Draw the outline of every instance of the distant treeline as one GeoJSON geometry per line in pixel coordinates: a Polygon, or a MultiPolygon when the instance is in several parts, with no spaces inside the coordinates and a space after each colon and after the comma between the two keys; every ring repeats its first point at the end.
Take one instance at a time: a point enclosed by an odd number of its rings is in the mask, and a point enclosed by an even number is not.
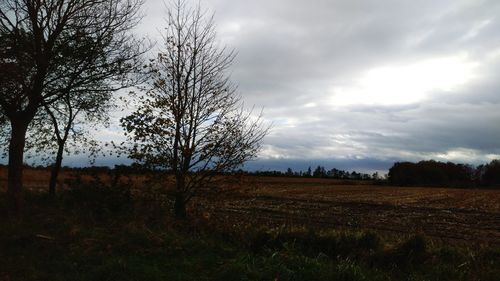
{"type": "MultiPolygon", "coordinates": [[[[67,171],[87,173],[93,174],[96,173],[109,173],[114,172],[112,173],[127,174],[147,174],[159,172],[164,172],[157,169],[154,169],[137,164],[134,164],[128,165],[115,165],[114,167],[102,166],[77,167],[72,167],[64,166],[60,169],[63,171],[67,171]]],[[[27,164],[23,164],[24,168],[36,170],[50,170],[51,166],[45,166],[41,165],[33,166],[27,164]]],[[[0,168],[8,166],[6,165],[0,164],[0,168]]]]}
{"type": "Polygon", "coordinates": [[[293,177],[316,178],[329,178],[334,179],[357,180],[382,180],[378,173],[369,174],[352,171],[351,172],[338,169],[334,168],[328,169],[322,166],[317,166],[313,171],[310,166],[306,171],[298,170],[300,171],[295,171],[290,168],[288,168],[286,172],[278,171],[266,171],[244,172],[244,173],[252,175],[263,176],[278,176],[293,177]]]}
{"type": "MultiPolygon", "coordinates": [[[[327,169],[322,166],[317,166],[313,171],[310,166],[306,171],[295,171],[289,168],[285,171],[248,171],[240,170],[233,172],[220,174],[240,174],[258,176],[294,177],[309,178],[324,178],[350,180],[369,180],[376,181],[377,184],[387,184],[401,186],[457,187],[500,187],[500,160],[494,160],[487,164],[476,166],[468,164],[458,164],[450,162],[442,162],[431,160],[416,162],[397,162],[389,169],[389,173],[382,176],[377,173],[370,174],[353,171],[347,171],[335,168],[327,169]]],[[[116,165],[112,168],[104,166],[97,166],[77,168],[63,167],[62,170],[71,171],[79,171],[85,173],[92,173],[133,174],[145,174],[164,173],[169,171],[153,169],[137,164],[131,165],[116,165]]],[[[48,169],[51,167],[39,166],[36,167],[25,165],[27,168],[36,169],[48,169]]],[[[6,166],[0,164],[0,167],[6,166]]]]}
{"type": "Polygon", "coordinates": [[[487,164],[475,167],[467,164],[457,164],[450,162],[441,162],[430,160],[416,163],[406,162],[396,162],[389,171],[388,176],[389,183],[394,185],[409,186],[432,186],[455,187],[473,187],[500,186],[500,160],[494,160],[487,164]]]}
{"type": "MultiPolygon", "coordinates": [[[[269,176],[292,177],[315,178],[326,178],[352,180],[383,180],[386,176],[382,177],[377,173],[370,174],[351,171],[351,172],[334,168],[330,169],[329,170],[322,166],[317,166],[313,171],[310,166],[306,171],[295,171],[289,168],[285,172],[276,170],[270,171],[248,171],[240,170],[221,174],[241,174],[257,176],[269,176]]],[[[154,169],[135,163],[130,165],[115,165],[113,168],[105,166],[75,167],[62,167],[62,171],[73,171],[87,173],[110,173],[110,172],[122,174],[132,173],[135,174],[148,174],[160,172],[165,173],[169,173],[169,171],[154,169]]],[[[50,166],[32,166],[24,164],[25,168],[40,170],[46,170],[50,168],[50,166]]],[[[0,167],[4,167],[5,165],[0,164],[0,167]]]]}

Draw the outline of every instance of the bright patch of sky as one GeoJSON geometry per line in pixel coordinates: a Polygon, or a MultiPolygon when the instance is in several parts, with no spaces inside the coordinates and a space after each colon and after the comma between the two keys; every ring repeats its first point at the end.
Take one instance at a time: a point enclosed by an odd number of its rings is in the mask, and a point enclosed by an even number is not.
{"type": "Polygon", "coordinates": [[[331,89],[332,95],[330,102],[332,106],[341,106],[361,104],[374,105],[399,105],[417,103],[427,99],[431,99],[433,94],[437,92],[453,92],[467,85],[475,76],[474,70],[478,64],[467,60],[467,55],[459,55],[451,57],[436,58],[399,65],[377,66],[364,72],[359,79],[352,81],[351,85],[347,87],[334,87],[331,89]]]}

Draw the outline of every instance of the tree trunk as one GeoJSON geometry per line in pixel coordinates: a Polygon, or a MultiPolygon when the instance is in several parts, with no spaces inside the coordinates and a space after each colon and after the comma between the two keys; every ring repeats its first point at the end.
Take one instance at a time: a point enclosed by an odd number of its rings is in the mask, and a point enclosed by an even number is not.
{"type": "Polygon", "coordinates": [[[24,120],[19,120],[11,119],[11,137],[9,145],[8,176],[8,192],[7,201],[9,215],[16,216],[20,215],[24,203],[23,190],[23,162],[24,152],[28,122],[24,122],[24,120]]]}
{"type": "Polygon", "coordinates": [[[64,148],[64,143],[59,143],[58,145],[58,149],[55,162],[54,165],[51,170],[51,176],[49,184],[49,193],[50,197],[54,198],[56,194],[56,188],[58,176],[61,168],[63,158],[64,148]]]}
{"type": "Polygon", "coordinates": [[[183,194],[181,194],[177,193],[176,196],[174,206],[174,214],[176,218],[181,219],[185,219],[187,216],[186,205],[185,200],[183,194]]]}
{"type": "Polygon", "coordinates": [[[184,191],[185,185],[185,179],[183,175],[176,174],[176,190],[174,206],[174,216],[179,219],[185,219],[187,216],[185,197],[184,191]]]}

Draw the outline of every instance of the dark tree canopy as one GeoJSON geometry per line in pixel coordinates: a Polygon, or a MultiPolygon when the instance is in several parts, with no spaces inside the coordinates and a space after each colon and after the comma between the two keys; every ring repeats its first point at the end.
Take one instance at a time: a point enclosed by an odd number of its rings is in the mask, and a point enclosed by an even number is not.
{"type": "Polygon", "coordinates": [[[141,44],[126,32],[135,26],[138,20],[138,11],[141,1],[135,0],[108,1],[98,0],[32,1],[6,0],[0,7],[1,64],[2,94],[0,101],[5,114],[9,116],[16,112],[40,106],[40,103],[50,104],[71,90],[75,94],[87,91],[104,91],[116,88],[116,82],[126,82],[131,69],[136,67],[141,44]],[[108,83],[102,83],[108,79],[108,83]]]}
{"type": "Polygon", "coordinates": [[[455,186],[466,187],[471,186],[475,183],[473,177],[474,169],[471,165],[457,164],[450,162],[444,163],[431,160],[429,161],[421,161],[417,163],[405,162],[401,162],[395,163],[393,167],[389,170],[388,178],[391,183],[396,185],[411,186],[415,186],[419,185],[424,186],[455,186]]]}
{"type": "Polygon", "coordinates": [[[492,160],[489,164],[483,165],[479,167],[478,168],[476,174],[477,174],[476,178],[480,181],[481,184],[487,186],[500,186],[500,160],[492,160]]]}

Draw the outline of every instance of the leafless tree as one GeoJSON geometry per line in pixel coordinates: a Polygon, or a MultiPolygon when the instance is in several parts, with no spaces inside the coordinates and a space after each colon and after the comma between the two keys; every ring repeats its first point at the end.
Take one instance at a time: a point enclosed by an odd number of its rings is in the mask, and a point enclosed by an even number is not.
{"type": "Polygon", "coordinates": [[[213,17],[207,17],[200,7],[191,8],[182,1],[173,3],[167,14],[167,27],[164,32],[164,46],[156,61],[151,64],[149,89],[143,97],[137,110],[129,116],[122,119],[121,122],[132,145],[129,146],[129,157],[151,166],[163,169],[174,174],[176,183],[174,214],[178,217],[186,217],[186,205],[200,187],[208,184],[219,173],[232,170],[242,165],[246,161],[256,156],[268,128],[263,126],[260,116],[254,118],[251,113],[244,111],[239,97],[235,93],[236,88],[230,83],[227,72],[234,59],[234,53],[218,46],[216,39],[213,17]]]}
{"type": "Polygon", "coordinates": [[[133,83],[130,74],[141,64],[139,58],[142,51],[142,44],[129,33],[140,18],[138,12],[143,0],[2,0],[0,6],[0,109],[10,124],[8,183],[8,194],[9,210],[14,213],[19,213],[23,200],[22,165],[28,127],[39,110],[55,103],[65,96],[69,94],[71,99],[90,88],[91,92],[102,91],[110,91],[133,83]],[[105,82],[98,84],[103,88],[95,89],[96,81],[105,82]]]}

